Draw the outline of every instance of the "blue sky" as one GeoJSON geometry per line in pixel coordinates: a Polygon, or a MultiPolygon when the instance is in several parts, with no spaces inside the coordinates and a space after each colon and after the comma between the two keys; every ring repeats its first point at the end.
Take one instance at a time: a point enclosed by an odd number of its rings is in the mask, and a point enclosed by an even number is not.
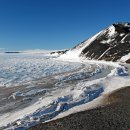
{"type": "Polygon", "coordinates": [[[122,22],[126,21],[130,22],[130,0],[0,0],[0,48],[4,48],[7,50],[16,50],[39,49],[59,49],[70,48],[81,42],[91,36],[115,22],[121,21],[122,22]]]}

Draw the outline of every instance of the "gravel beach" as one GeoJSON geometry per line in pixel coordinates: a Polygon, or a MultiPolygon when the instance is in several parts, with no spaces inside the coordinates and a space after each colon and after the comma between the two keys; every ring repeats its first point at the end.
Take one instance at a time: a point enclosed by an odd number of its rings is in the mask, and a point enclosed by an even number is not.
{"type": "Polygon", "coordinates": [[[109,95],[107,99],[105,100],[109,102],[109,104],[103,107],[98,108],[81,112],[73,114],[63,118],[59,119],[46,123],[42,123],[29,129],[30,130],[130,130],[130,87],[125,87],[125,88],[118,90],[109,95]]]}

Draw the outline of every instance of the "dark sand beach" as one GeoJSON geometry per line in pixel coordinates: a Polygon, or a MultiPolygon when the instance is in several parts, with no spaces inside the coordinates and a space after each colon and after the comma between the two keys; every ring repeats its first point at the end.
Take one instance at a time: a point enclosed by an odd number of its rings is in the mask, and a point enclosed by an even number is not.
{"type": "Polygon", "coordinates": [[[106,106],[97,108],[95,109],[85,111],[69,115],[69,116],[59,119],[46,123],[42,123],[29,129],[30,130],[130,130],[130,87],[125,87],[125,88],[118,90],[107,96],[106,97],[106,102],[108,102],[106,106]]]}

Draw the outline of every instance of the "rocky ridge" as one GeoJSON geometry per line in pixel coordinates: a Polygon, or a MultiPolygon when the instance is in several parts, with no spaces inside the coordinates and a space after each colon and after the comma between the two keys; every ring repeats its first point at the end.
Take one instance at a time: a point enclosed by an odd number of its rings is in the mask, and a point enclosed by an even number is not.
{"type": "MultiPolygon", "coordinates": [[[[107,28],[98,33],[92,37],[84,41],[65,53],[66,54],[71,52],[78,53],[78,56],[81,58],[86,58],[91,60],[92,59],[97,60],[114,61],[122,61],[122,58],[130,53],[130,23],[116,23],[114,24],[113,24],[107,28]]],[[[130,61],[130,55],[123,60],[124,63],[124,61],[129,63],[130,61]]]]}

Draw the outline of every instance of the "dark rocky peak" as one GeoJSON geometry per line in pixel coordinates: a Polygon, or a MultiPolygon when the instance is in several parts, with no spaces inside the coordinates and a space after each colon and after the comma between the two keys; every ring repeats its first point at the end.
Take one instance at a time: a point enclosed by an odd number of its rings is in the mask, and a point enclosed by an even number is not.
{"type": "Polygon", "coordinates": [[[130,23],[126,22],[118,22],[120,23],[115,23],[115,25],[117,25],[121,27],[125,27],[123,28],[127,27],[125,28],[130,28],[130,23]]]}
{"type": "Polygon", "coordinates": [[[123,33],[121,32],[128,33],[130,32],[130,23],[117,23],[112,25],[115,27],[115,31],[119,32],[117,33],[123,33]]]}
{"type": "Polygon", "coordinates": [[[106,29],[103,30],[97,34],[85,41],[78,45],[74,48],[72,49],[76,50],[80,49],[81,50],[80,57],[85,57],[89,59],[105,60],[110,61],[117,61],[122,58],[121,57],[130,53],[130,23],[117,23],[113,24],[106,29]]]}

